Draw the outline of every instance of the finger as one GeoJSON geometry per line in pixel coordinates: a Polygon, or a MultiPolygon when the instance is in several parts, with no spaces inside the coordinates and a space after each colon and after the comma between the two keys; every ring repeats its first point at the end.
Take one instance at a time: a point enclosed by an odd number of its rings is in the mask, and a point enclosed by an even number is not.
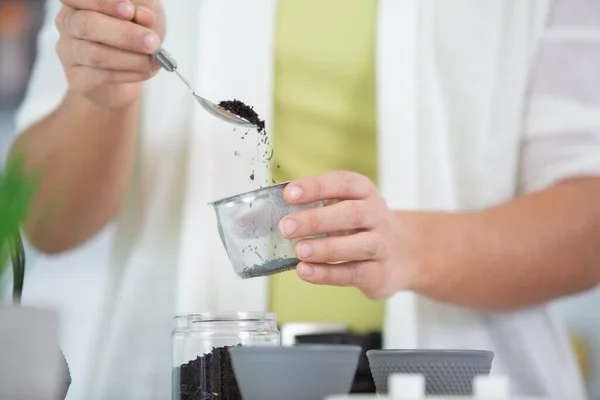
{"type": "Polygon", "coordinates": [[[350,287],[360,287],[365,281],[368,272],[376,267],[375,262],[367,261],[361,262],[350,262],[338,264],[329,264],[301,262],[296,267],[297,274],[303,280],[312,284],[336,286],[350,287]]]}
{"type": "MultiPolygon", "coordinates": [[[[353,230],[348,230],[336,231],[328,232],[329,237],[330,236],[345,236],[354,234],[360,232],[360,231],[355,229],[353,230]]],[[[331,199],[327,200],[324,200],[324,206],[328,206],[336,204],[340,202],[340,200],[336,199],[331,199]]]]}
{"type": "Polygon", "coordinates": [[[117,18],[127,20],[131,20],[135,17],[136,8],[132,2],[127,0],[60,0],[66,6],[80,10],[93,11],[117,18]]]}
{"type": "Polygon", "coordinates": [[[145,73],[158,70],[159,66],[151,57],[142,54],[125,51],[99,43],[76,39],[72,39],[70,46],[73,65],[92,67],[96,69],[103,69],[117,71],[140,72],[145,73]]]}
{"type": "Polygon", "coordinates": [[[66,34],[65,27],[66,23],[65,22],[76,10],[70,7],[64,6],[62,6],[60,11],[59,12],[56,16],[54,21],[57,29],[61,35],[61,37],[66,34]]]}
{"type": "Polygon", "coordinates": [[[89,11],[76,11],[67,15],[64,20],[64,29],[67,34],[75,38],[100,43],[123,50],[146,54],[153,54],[160,46],[160,38],[156,33],[149,29],[140,25],[127,21],[119,20],[100,13],[89,11]]]}
{"type": "Polygon", "coordinates": [[[311,239],[303,240],[296,244],[295,249],[295,254],[300,260],[315,263],[326,263],[348,261],[363,261],[381,258],[385,250],[384,242],[379,234],[374,232],[361,232],[354,235],[338,237],[331,237],[316,239],[311,239]]]}
{"type": "Polygon", "coordinates": [[[69,74],[70,76],[69,83],[73,86],[81,88],[84,91],[90,91],[102,86],[130,83],[136,83],[146,81],[155,75],[159,71],[145,72],[147,73],[137,72],[119,71],[101,70],[90,67],[80,66],[72,67],[69,74]]]}
{"type": "Polygon", "coordinates": [[[284,217],[280,222],[279,227],[281,234],[288,238],[298,238],[340,231],[345,231],[361,229],[370,229],[376,227],[378,220],[378,216],[373,208],[366,200],[348,200],[329,206],[310,209],[297,212],[284,217]]]}
{"type": "Polygon", "coordinates": [[[133,21],[141,25],[149,28],[153,26],[157,21],[156,15],[149,7],[143,6],[137,6],[135,14],[133,21]]]}
{"type": "Polygon", "coordinates": [[[287,202],[291,204],[303,204],[315,201],[331,199],[364,199],[373,193],[376,189],[373,183],[365,176],[356,173],[345,171],[334,171],[319,175],[302,179],[289,183],[284,190],[284,197],[287,202]]]}

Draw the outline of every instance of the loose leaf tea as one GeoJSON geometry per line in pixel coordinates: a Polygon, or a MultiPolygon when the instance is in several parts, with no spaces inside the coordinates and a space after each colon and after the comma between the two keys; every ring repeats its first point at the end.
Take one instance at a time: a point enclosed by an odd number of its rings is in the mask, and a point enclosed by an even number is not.
{"type": "MultiPolygon", "coordinates": [[[[254,110],[254,108],[238,100],[235,99],[231,101],[223,101],[219,103],[220,107],[236,115],[249,121],[257,126],[256,149],[256,157],[252,157],[252,168],[248,176],[251,181],[262,181],[260,188],[267,186],[271,183],[276,184],[274,179],[264,176],[264,182],[261,178],[263,170],[256,165],[256,162],[261,162],[269,171],[272,167],[272,162],[274,155],[274,150],[271,145],[269,136],[265,128],[265,123],[254,110]]],[[[273,251],[272,258],[265,260],[258,252],[256,247],[249,246],[248,248],[242,249],[242,253],[251,252],[255,253],[262,262],[255,265],[247,267],[242,271],[237,271],[240,277],[244,279],[266,276],[294,269],[300,260],[294,257],[288,258],[280,256],[277,251],[273,251]]],[[[256,226],[252,233],[257,239],[266,233],[256,232],[256,226]]],[[[243,140],[250,131],[246,131],[241,138],[243,140]]],[[[241,154],[236,150],[233,154],[238,155],[241,154]]],[[[282,167],[278,164],[276,164],[277,169],[282,167]]],[[[252,208],[252,202],[248,206],[252,208]]]]}
{"type": "Polygon", "coordinates": [[[245,279],[268,276],[274,274],[291,270],[295,268],[300,261],[298,258],[281,258],[279,259],[273,259],[265,262],[261,264],[257,264],[250,267],[245,268],[240,275],[245,279]]]}
{"type": "Polygon", "coordinates": [[[248,121],[258,127],[258,131],[259,133],[263,131],[265,127],[265,122],[259,118],[258,114],[254,111],[253,107],[247,105],[241,101],[235,99],[231,101],[221,101],[218,105],[222,108],[248,121]]]}
{"type": "Polygon", "coordinates": [[[210,353],[199,356],[194,360],[173,369],[175,392],[179,387],[179,393],[175,393],[175,398],[182,400],[215,400],[219,399],[230,400],[242,400],[233,369],[229,352],[228,347],[218,347],[213,349],[210,353]]]}
{"type": "MultiPolygon", "coordinates": [[[[217,105],[222,108],[240,117],[245,119],[253,124],[257,127],[258,138],[257,143],[257,155],[261,158],[264,165],[266,165],[267,169],[270,169],[270,164],[274,154],[274,152],[270,145],[269,137],[265,129],[265,121],[261,119],[252,106],[250,106],[239,100],[235,99],[234,100],[222,101],[217,105]],[[267,150],[262,151],[262,155],[260,149],[262,145],[268,146],[267,150]]],[[[250,180],[255,181],[255,171],[253,171],[249,176],[250,180]]],[[[253,157],[252,162],[252,169],[256,170],[255,161],[253,157]]],[[[250,131],[247,131],[239,138],[244,139],[250,131]]],[[[270,181],[266,177],[263,185],[268,185],[270,181]]],[[[240,155],[236,150],[235,155],[240,155]]]]}

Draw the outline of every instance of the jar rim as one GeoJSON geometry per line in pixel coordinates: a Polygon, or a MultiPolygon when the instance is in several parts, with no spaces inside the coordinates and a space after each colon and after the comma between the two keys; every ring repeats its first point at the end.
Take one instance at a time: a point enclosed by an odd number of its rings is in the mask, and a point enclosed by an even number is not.
{"type": "Polygon", "coordinates": [[[264,320],[271,321],[275,321],[276,317],[275,313],[252,311],[226,311],[222,312],[203,312],[197,313],[177,314],[174,318],[175,320],[186,319],[193,319],[193,323],[206,322],[244,321],[260,321],[264,320]]]}

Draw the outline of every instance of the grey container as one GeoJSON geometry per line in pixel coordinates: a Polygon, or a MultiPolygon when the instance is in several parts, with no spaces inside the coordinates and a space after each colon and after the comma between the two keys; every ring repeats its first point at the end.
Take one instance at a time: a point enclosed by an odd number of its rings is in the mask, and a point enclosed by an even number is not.
{"type": "Polygon", "coordinates": [[[65,356],[61,350],[61,365],[64,382],[62,384],[58,395],[57,400],[62,400],[66,399],[72,380],[70,371],[68,363],[65,356]]]}
{"type": "Polygon", "coordinates": [[[361,350],[361,346],[345,345],[300,345],[291,347],[233,347],[229,349],[237,382],[244,400],[319,400],[331,395],[349,393],[356,370],[361,350]]]}
{"type": "Polygon", "coordinates": [[[400,373],[413,374],[421,374],[425,377],[426,385],[426,396],[471,396],[473,392],[472,386],[474,378],[479,375],[489,375],[494,355],[492,351],[474,350],[369,350],[367,354],[371,370],[376,386],[378,394],[388,394],[388,377],[392,374],[400,373]]]}
{"type": "MultiPolygon", "coordinates": [[[[10,237],[9,244],[11,252],[11,261],[13,272],[13,303],[17,306],[21,304],[21,299],[24,283],[26,263],[26,255],[24,246],[20,231],[17,231],[10,237]]],[[[66,399],[72,380],[69,366],[66,358],[63,352],[59,349],[60,355],[61,373],[62,377],[59,386],[57,396],[57,400],[62,400],[66,399]]]]}

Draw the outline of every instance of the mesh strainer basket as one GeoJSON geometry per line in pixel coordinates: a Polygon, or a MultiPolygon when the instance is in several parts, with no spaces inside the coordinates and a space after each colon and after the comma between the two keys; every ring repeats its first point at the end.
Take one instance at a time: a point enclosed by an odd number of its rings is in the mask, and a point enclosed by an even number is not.
{"type": "Polygon", "coordinates": [[[408,374],[420,374],[425,377],[426,385],[426,396],[472,396],[472,383],[477,375],[489,375],[494,355],[493,351],[475,350],[368,350],[367,355],[378,394],[388,394],[388,379],[391,374],[403,373],[408,374]]]}
{"type": "Polygon", "coordinates": [[[293,247],[298,239],[292,240],[286,238],[279,232],[279,222],[285,216],[298,211],[325,206],[323,201],[300,205],[290,205],[284,200],[283,191],[288,182],[279,184],[240,194],[210,203],[216,213],[219,235],[236,274],[244,279],[270,275],[289,270],[294,269],[299,261],[294,255],[293,247]]]}

